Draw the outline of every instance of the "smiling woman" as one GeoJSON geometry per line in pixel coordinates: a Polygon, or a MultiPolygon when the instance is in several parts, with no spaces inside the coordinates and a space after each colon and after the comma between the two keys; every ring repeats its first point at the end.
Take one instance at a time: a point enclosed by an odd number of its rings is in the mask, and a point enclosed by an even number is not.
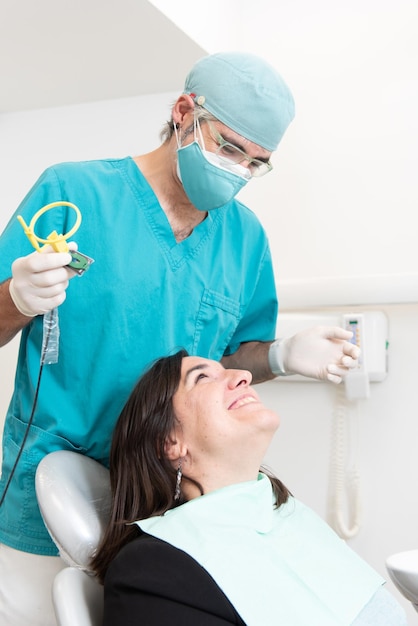
{"type": "Polygon", "coordinates": [[[261,402],[251,384],[251,374],[244,370],[226,370],[219,362],[192,356],[183,350],[173,355],[156,361],[136,385],[118,420],[112,443],[110,472],[112,491],[111,517],[93,566],[105,589],[104,626],[141,625],[224,626],[228,624],[268,626],[280,623],[289,626],[406,626],[405,616],[394,598],[382,588],[384,580],[363,561],[315,514],[292,496],[280,480],[260,469],[263,457],[279,424],[279,417],[261,402]]]}
{"type": "MultiPolygon", "coordinates": [[[[205,494],[234,483],[256,479],[264,455],[279,424],[278,415],[263,405],[254,389],[250,387],[252,377],[250,372],[243,370],[224,369],[220,363],[198,357],[183,357],[179,386],[173,398],[173,411],[176,418],[172,432],[166,443],[165,450],[166,455],[174,465],[181,465],[183,473],[201,484],[205,494]]],[[[186,482],[184,488],[184,495],[187,500],[197,496],[192,487],[186,482]]]]}

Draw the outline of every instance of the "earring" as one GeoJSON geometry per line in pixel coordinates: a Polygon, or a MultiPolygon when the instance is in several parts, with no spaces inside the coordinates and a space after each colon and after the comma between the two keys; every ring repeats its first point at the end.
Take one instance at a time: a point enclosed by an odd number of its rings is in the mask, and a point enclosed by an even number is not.
{"type": "Polygon", "coordinates": [[[174,496],[174,500],[177,501],[180,499],[181,491],[180,487],[182,478],[182,471],[181,462],[180,460],[179,465],[177,470],[176,479],[176,483],[174,496]]]}

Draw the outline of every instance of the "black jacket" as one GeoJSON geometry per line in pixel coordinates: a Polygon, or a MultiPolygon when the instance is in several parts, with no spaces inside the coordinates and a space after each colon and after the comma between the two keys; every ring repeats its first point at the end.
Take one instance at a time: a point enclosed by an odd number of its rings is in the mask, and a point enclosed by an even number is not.
{"type": "Polygon", "coordinates": [[[231,603],[207,571],[186,553],[157,538],[142,532],[139,537],[124,547],[110,565],[105,578],[104,626],[224,626],[231,625],[246,626],[231,603]]]}

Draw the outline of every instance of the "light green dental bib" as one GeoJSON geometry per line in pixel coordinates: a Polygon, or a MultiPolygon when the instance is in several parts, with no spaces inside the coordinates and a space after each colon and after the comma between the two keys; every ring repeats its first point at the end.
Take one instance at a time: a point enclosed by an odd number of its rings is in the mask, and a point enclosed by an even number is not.
{"type": "Polygon", "coordinates": [[[308,508],[293,498],[276,510],[272,505],[272,488],[268,478],[260,473],[258,480],[234,485],[195,499],[161,516],[136,522],[142,530],[173,545],[189,554],[208,571],[230,600],[248,626],[270,626],[281,624],[288,626],[349,626],[381,585],[385,581],[340,539],[324,521],[308,508]]]}

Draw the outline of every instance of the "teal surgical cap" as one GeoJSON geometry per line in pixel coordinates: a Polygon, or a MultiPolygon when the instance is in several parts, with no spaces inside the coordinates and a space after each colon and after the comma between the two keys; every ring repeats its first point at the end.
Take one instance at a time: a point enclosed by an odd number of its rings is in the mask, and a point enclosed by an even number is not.
{"type": "Polygon", "coordinates": [[[201,105],[224,124],[245,138],[269,151],[275,150],[294,116],[294,100],[289,88],[275,69],[264,60],[255,55],[238,52],[224,52],[203,57],[195,64],[186,78],[184,92],[192,96],[196,104],[201,105]]]}

